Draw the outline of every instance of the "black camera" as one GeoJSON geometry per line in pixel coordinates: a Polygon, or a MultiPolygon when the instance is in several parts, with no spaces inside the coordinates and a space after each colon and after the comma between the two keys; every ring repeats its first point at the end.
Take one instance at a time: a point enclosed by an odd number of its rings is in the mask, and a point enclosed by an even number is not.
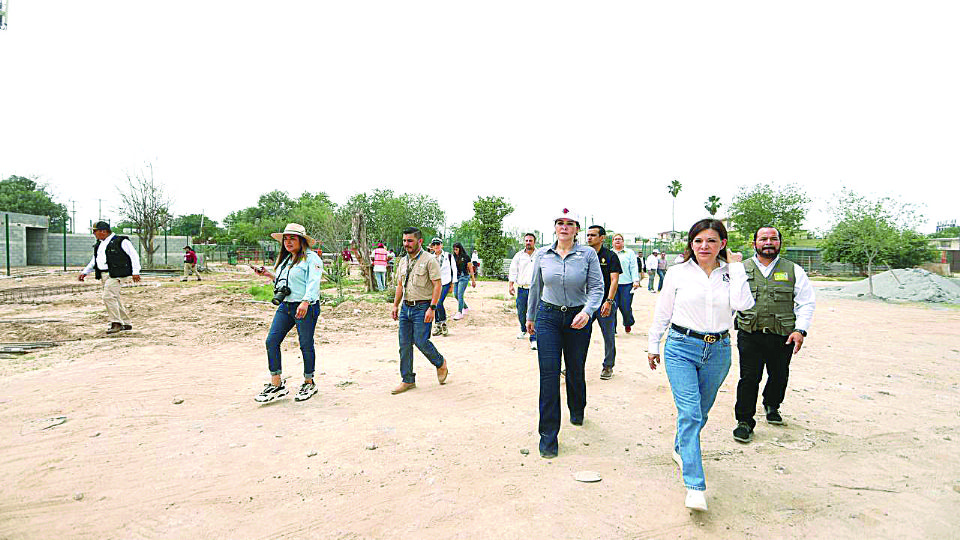
{"type": "Polygon", "coordinates": [[[273,305],[279,306],[283,302],[285,298],[291,294],[291,289],[286,285],[284,285],[279,287],[275,287],[274,291],[274,295],[271,301],[273,305]]]}

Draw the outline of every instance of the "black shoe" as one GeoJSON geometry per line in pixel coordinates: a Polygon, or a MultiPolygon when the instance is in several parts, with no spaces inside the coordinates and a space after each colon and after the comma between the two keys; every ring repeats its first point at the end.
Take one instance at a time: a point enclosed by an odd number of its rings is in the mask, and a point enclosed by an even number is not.
{"type": "Polygon", "coordinates": [[[783,419],[778,410],[778,409],[770,407],[765,407],[766,413],[766,419],[769,424],[776,425],[783,425],[784,423],[783,419]]]}
{"type": "Polygon", "coordinates": [[[106,332],[108,334],[114,334],[119,332],[123,330],[124,326],[120,323],[113,322],[106,332]]]}
{"type": "Polygon", "coordinates": [[[124,324],[122,330],[127,331],[132,330],[132,325],[126,324],[124,324]]]}
{"type": "Polygon", "coordinates": [[[744,422],[739,422],[737,427],[733,432],[733,436],[736,441],[743,443],[748,443],[752,440],[753,436],[753,428],[750,427],[748,423],[744,422]]]}
{"type": "Polygon", "coordinates": [[[558,456],[557,452],[553,451],[547,451],[541,450],[540,452],[540,456],[545,459],[552,459],[558,456]]]}
{"type": "Polygon", "coordinates": [[[613,375],[613,368],[609,367],[604,367],[601,372],[600,377],[601,380],[609,380],[613,375]]]}
{"type": "Polygon", "coordinates": [[[582,426],[583,424],[583,415],[582,413],[579,415],[573,415],[571,414],[570,420],[571,424],[578,426],[582,426]]]}

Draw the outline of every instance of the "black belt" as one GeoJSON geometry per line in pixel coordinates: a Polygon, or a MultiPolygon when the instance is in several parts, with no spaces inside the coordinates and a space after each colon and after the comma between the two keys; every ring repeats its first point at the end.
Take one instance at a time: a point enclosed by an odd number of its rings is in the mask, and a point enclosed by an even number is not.
{"type": "Polygon", "coordinates": [[[431,301],[432,300],[417,300],[413,301],[403,300],[404,304],[409,307],[413,307],[417,305],[429,305],[431,301]]]}
{"type": "Polygon", "coordinates": [[[671,324],[671,328],[676,331],[685,335],[699,339],[700,339],[708,343],[714,343],[720,339],[729,336],[729,329],[719,333],[699,333],[684,327],[675,324],[671,324]]]}
{"type": "Polygon", "coordinates": [[[556,311],[565,312],[573,310],[579,310],[583,308],[583,305],[575,306],[561,306],[555,305],[549,302],[541,301],[541,304],[548,308],[556,311]]]}

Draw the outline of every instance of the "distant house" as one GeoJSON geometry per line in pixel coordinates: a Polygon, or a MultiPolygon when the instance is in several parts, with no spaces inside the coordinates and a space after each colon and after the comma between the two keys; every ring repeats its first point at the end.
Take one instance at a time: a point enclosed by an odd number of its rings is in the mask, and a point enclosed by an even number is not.
{"type": "Polygon", "coordinates": [[[678,231],[663,231],[656,234],[658,240],[667,241],[671,242],[685,239],[685,233],[678,231]]]}

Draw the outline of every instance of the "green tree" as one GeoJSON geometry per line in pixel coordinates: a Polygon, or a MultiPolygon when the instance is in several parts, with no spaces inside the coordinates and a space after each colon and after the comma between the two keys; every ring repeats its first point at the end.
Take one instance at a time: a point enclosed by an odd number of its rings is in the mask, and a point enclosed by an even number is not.
{"type": "Polygon", "coordinates": [[[483,197],[479,195],[474,202],[474,218],[478,224],[478,234],[476,247],[480,257],[486,264],[485,276],[498,276],[502,274],[501,264],[507,253],[508,243],[503,233],[503,219],[514,211],[514,207],[502,197],[496,196],[483,197]]]}
{"type": "Polygon", "coordinates": [[[47,186],[39,183],[34,179],[12,175],[5,179],[0,181],[0,210],[9,212],[45,216],[51,219],[50,228],[51,232],[63,232],[63,224],[68,216],[66,206],[54,201],[52,194],[47,191],[47,186]]]}
{"type": "Polygon", "coordinates": [[[936,253],[926,245],[926,239],[912,228],[922,220],[913,204],[899,202],[887,197],[871,199],[849,190],[841,190],[833,207],[833,224],[820,246],[823,259],[828,262],[842,262],[856,265],[866,270],[869,282],[869,295],[874,296],[872,279],[874,264],[884,262],[895,267],[908,267],[930,260],[936,253]]]}
{"type": "Polygon", "coordinates": [[[710,195],[705,203],[704,207],[708,212],[711,216],[715,216],[719,208],[722,204],[719,197],[715,195],[710,195]]]}
{"type": "Polygon", "coordinates": [[[668,192],[670,193],[673,198],[672,213],[672,222],[671,231],[675,231],[675,205],[676,199],[678,195],[682,188],[682,184],[675,178],[667,187],[668,192]]]}
{"type": "Polygon", "coordinates": [[[362,212],[367,229],[367,237],[372,242],[384,241],[395,248],[401,244],[402,230],[412,226],[420,228],[428,242],[431,237],[436,236],[445,223],[445,214],[437,201],[428,195],[420,194],[395,194],[392,190],[376,189],[369,193],[362,193],[354,195],[337,210],[339,218],[349,225],[355,212],[362,212]]]}
{"type": "Polygon", "coordinates": [[[794,185],[788,185],[775,189],[769,184],[759,184],[749,188],[742,185],[730,206],[730,218],[735,229],[751,239],[756,231],[765,226],[775,226],[785,237],[800,228],[806,216],[809,199],[803,191],[794,185]]]}
{"type": "Polygon", "coordinates": [[[960,227],[947,227],[938,232],[930,233],[927,237],[934,238],[953,238],[960,237],[960,227]]]}
{"type": "Polygon", "coordinates": [[[216,237],[222,233],[215,220],[200,214],[190,214],[188,215],[181,215],[173,219],[170,224],[168,234],[172,236],[182,236],[193,237],[195,241],[203,241],[210,238],[216,237]],[[201,232],[201,223],[203,229],[201,232]]]}
{"type": "Polygon", "coordinates": [[[479,223],[474,217],[451,226],[450,233],[450,240],[453,242],[461,242],[468,251],[475,245],[479,234],[479,223]]]}

